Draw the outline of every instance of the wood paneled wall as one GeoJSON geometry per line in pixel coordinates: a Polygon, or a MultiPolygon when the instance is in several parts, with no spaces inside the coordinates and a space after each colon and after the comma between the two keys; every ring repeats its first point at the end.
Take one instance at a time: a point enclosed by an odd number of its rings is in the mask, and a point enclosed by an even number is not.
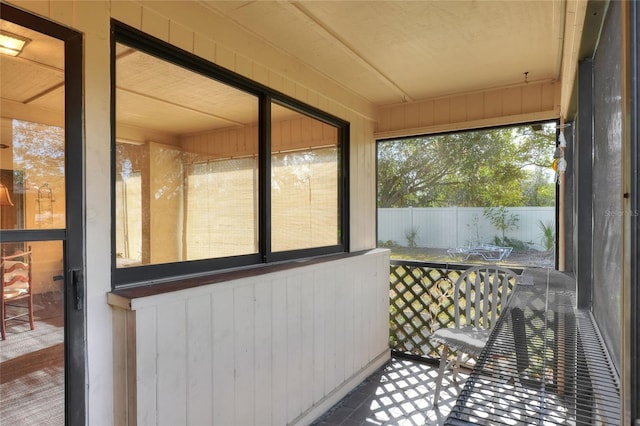
{"type": "Polygon", "coordinates": [[[389,256],[387,250],[374,250],[359,256],[273,273],[144,298],[129,300],[110,294],[110,302],[116,306],[113,311],[115,372],[115,424],[184,424],[263,425],[307,424],[330,407],[355,385],[389,358],[388,337],[389,256]]]}
{"type": "Polygon", "coordinates": [[[416,102],[388,106],[379,108],[375,133],[377,139],[381,139],[462,130],[560,118],[560,83],[552,81],[543,81],[524,84],[511,87],[476,92],[416,102]]]}

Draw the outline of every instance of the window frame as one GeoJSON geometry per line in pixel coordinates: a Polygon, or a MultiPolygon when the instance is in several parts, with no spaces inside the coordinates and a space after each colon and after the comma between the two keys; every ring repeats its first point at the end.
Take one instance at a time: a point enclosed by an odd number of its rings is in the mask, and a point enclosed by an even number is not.
{"type": "Polygon", "coordinates": [[[349,173],[349,140],[350,126],[349,122],[301,102],[287,95],[235,73],[120,22],[111,20],[111,166],[111,257],[112,289],[159,283],[215,273],[235,268],[252,267],[267,264],[348,252],[349,232],[349,173]],[[116,268],[116,198],[116,47],[117,43],[125,45],[257,97],[258,105],[258,253],[221,258],[214,258],[116,268]],[[338,141],[338,210],[339,242],[335,245],[278,252],[271,252],[271,108],[272,102],[336,128],[338,141]]]}

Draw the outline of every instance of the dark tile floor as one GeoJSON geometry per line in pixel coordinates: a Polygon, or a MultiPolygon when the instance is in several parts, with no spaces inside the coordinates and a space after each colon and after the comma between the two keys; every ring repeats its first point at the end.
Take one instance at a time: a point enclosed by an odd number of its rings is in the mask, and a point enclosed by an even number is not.
{"type": "Polygon", "coordinates": [[[452,375],[449,371],[443,380],[443,386],[437,408],[432,403],[437,366],[401,358],[392,358],[389,362],[369,377],[332,408],[313,423],[314,426],[357,425],[392,425],[405,426],[439,425],[443,424],[468,376],[465,372],[459,373],[456,381],[452,383],[452,375]]]}

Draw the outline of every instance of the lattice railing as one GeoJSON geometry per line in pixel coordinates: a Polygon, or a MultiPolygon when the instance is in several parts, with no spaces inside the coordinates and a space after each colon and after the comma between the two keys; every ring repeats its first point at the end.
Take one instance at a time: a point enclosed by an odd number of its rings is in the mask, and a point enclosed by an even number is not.
{"type": "Polygon", "coordinates": [[[469,269],[469,265],[429,263],[413,261],[392,260],[390,271],[390,348],[396,351],[421,356],[438,358],[440,352],[437,345],[432,345],[429,339],[432,332],[438,328],[449,327],[455,322],[454,313],[453,290],[454,284],[464,270],[469,269]]]}

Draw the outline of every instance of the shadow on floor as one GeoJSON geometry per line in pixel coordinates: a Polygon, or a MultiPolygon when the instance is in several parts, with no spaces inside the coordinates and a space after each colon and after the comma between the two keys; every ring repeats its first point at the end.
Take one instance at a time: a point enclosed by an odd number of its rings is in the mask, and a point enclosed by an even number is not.
{"type": "Polygon", "coordinates": [[[438,366],[401,358],[392,358],[390,361],[370,376],[338,403],[313,423],[314,426],[355,425],[396,425],[401,426],[442,425],[454,405],[468,375],[463,372],[459,373],[456,382],[452,383],[452,374],[449,370],[443,380],[443,386],[437,407],[433,407],[432,402],[438,366]]]}

